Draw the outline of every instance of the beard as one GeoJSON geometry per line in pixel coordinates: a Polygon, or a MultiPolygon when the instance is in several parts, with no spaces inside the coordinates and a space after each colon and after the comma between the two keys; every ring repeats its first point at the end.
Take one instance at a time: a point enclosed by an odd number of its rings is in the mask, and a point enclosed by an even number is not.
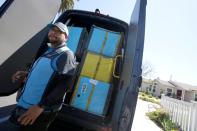
{"type": "Polygon", "coordinates": [[[60,40],[56,39],[58,40],[49,39],[49,43],[47,44],[48,46],[53,48],[57,47],[63,43],[65,41],[60,40]]]}
{"type": "Polygon", "coordinates": [[[61,35],[57,35],[49,33],[48,35],[48,39],[51,44],[52,47],[56,47],[60,45],[65,42],[64,36],[63,38],[61,35]]]}
{"type": "Polygon", "coordinates": [[[49,42],[52,43],[58,43],[59,41],[57,37],[52,36],[48,36],[49,42]]]}

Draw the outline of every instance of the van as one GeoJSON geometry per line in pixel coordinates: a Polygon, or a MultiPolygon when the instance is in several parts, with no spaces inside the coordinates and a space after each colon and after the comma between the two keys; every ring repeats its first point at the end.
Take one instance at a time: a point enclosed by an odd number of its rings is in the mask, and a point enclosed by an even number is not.
{"type": "MultiPolygon", "coordinates": [[[[112,17],[108,15],[104,15],[98,12],[93,12],[78,10],[67,10],[55,21],[64,23],[68,26],[70,35],[67,42],[68,46],[75,54],[78,64],[77,70],[72,80],[71,84],[67,93],[61,110],[54,122],[50,125],[49,130],[84,130],[107,131],[130,131],[135,111],[138,93],[138,89],[141,85],[141,67],[143,52],[145,25],[145,13],[146,1],[139,1],[137,2],[132,15],[130,25],[123,21],[112,17]]],[[[47,26],[45,32],[45,37],[40,38],[38,39],[43,41],[36,47],[39,47],[35,56],[35,59],[41,55],[46,49],[47,35],[47,26]]],[[[9,90],[0,91],[1,96],[15,92],[18,88],[11,89],[11,85],[9,90]]]]}

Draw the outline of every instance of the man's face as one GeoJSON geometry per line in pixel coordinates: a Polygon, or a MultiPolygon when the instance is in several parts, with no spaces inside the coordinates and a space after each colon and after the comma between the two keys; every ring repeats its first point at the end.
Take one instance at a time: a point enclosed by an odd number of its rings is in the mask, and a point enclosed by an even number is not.
{"type": "Polygon", "coordinates": [[[66,41],[67,37],[60,29],[54,26],[55,27],[53,27],[49,30],[48,37],[49,41],[52,45],[57,46],[62,43],[66,41]]]}

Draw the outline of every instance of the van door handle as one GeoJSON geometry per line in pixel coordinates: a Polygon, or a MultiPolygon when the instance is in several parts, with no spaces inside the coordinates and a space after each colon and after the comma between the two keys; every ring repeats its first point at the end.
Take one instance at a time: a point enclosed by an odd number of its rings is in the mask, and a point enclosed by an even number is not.
{"type": "Polygon", "coordinates": [[[114,66],[113,73],[113,77],[117,78],[121,78],[120,77],[118,74],[117,76],[115,72],[117,61],[118,58],[122,58],[122,55],[117,55],[115,58],[114,66]]]}

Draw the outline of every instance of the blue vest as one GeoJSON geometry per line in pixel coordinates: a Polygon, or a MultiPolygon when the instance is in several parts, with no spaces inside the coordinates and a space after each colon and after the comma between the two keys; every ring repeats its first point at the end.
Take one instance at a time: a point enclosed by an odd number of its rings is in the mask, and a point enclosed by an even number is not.
{"type": "Polygon", "coordinates": [[[52,51],[48,51],[43,55],[37,59],[33,65],[33,66],[30,73],[29,72],[28,78],[25,84],[23,89],[23,93],[20,98],[18,104],[20,106],[27,109],[31,106],[39,103],[49,82],[53,77],[54,73],[58,71],[57,69],[56,62],[59,56],[64,52],[69,50],[69,48],[65,46],[64,46],[52,51]]]}

